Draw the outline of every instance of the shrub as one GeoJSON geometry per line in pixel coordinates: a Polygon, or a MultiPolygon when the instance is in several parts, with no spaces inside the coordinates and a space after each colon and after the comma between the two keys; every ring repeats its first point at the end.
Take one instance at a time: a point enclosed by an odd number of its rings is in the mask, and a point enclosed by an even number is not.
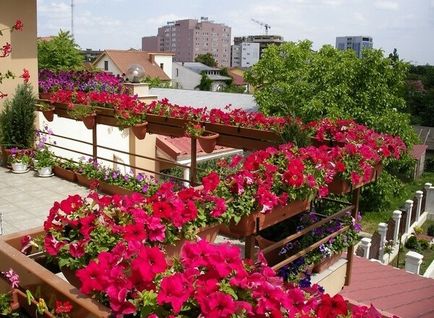
{"type": "Polygon", "coordinates": [[[36,100],[33,94],[32,87],[28,84],[24,84],[17,87],[14,98],[5,102],[5,107],[0,116],[1,139],[0,143],[7,148],[15,147],[22,148],[31,148],[34,140],[34,122],[36,116],[34,112],[36,100]]]}
{"type": "Polygon", "coordinates": [[[419,243],[416,237],[415,236],[411,236],[407,241],[405,244],[405,246],[407,249],[416,250],[420,247],[419,243]]]}
{"type": "Polygon", "coordinates": [[[430,246],[429,242],[428,241],[424,239],[420,239],[419,241],[418,239],[418,244],[419,244],[421,249],[424,250],[428,249],[430,246]]]}
{"type": "Polygon", "coordinates": [[[379,211],[386,210],[390,208],[390,203],[395,197],[399,196],[402,188],[401,183],[396,177],[390,174],[386,171],[383,172],[376,182],[368,185],[362,188],[360,202],[360,211],[379,211]]]}
{"type": "Polygon", "coordinates": [[[423,229],[421,227],[417,226],[415,226],[414,229],[415,234],[422,234],[423,233],[423,229]]]}
{"type": "Polygon", "coordinates": [[[427,235],[432,236],[434,236],[434,224],[432,224],[428,227],[427,231],[427,235]]]}

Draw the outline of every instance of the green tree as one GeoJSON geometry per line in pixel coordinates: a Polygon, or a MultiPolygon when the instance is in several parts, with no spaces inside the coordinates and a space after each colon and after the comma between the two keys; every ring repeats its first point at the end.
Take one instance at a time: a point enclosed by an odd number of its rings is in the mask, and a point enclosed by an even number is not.
{"type": "Polygon", "coordinates": [[[205,72],[202,72],[201,75],[201,79],[199,85],[195,87],[202,91],[210,91],[211,89],[212,81],[207,75],[205,72]]]}
{"type": "Polygon", "coordinates": [[[291,42],[276,46],[270,46],[265,50],[261,59],[245,75],[247,81],[256,87],[254,95],[262,111],[269,115],[290,115],[299,117],[305,121],[319,119],[324,117],[341,118],[351,118],[370,127],[383,132],[400,135],[410,147],[415,141],[416,137],[409,123],[409,116],[402,111],[406,109],[403,95],[408,65],[400,60],[396,61],[384,56],[382,50],[364,50],[362,58],[357,58],[352,50],[340,51],[329,45],[324,46],[318,51],[312,51],[312,42],[306,40],[296,43],[291,42]]]}
{"type": "Polygon", "coordinates": [[[79,46],[77,45],[69,32],[60,30],[59,34],[51,40],[47,41],[38,41],[38,65],[39,69],[62,70],[81,69],[83,66],[83,58],[80,53],[79,46]]]}
{"type": "Polygon", "coordinates": [[[205,54],[200,54],[195,58],[195,62],[199,62],[211,67],[216,67],[217,65],[217,63],[215,59],[211,53],[207,53],[205,54]]]}

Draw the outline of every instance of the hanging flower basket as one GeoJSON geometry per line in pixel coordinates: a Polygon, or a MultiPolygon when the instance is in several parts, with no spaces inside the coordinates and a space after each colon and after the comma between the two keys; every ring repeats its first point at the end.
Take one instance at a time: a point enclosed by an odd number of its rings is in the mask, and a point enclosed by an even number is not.
{"type": "Polygon", "coordinates": [[[139,140],[143,140],[145,138],[147,130],[148,122],[145,121],[145,122],[138,124],[135,125],[131,127],[132,130],[134,134],[139,140]]]}
{"type": "Polygon", "coordinates": [[[208,131],[205,131],[204,134],[198,137],[197,138],[199,142],[199,144],[204,152],[208,153],[212,153],[214,150],[217,143],[217,139],[219,138],[219,134],[217,133],[212,132],[208,131]]]}
{"type": "Polygon", "coordinates": [[[339,176],[335,176],[335,177],[332,182],[328,185],[329,192],[335,194],[342,194],[350,192],[355,189],[359,188],[376,180],[380,175],[383,169],[381,162],[374,167],[371,178],[367,181],[363,181],[355,185],[350,182],[346,180],[345,180],[339,176]]]}
{"type": "Polygon", "coordinates": [[[52,107],[47,108],[49,109],[42,110],[42,112],[44,116],[47,120],[47,121],[52,122],[54,118],[54,109],[56,108],[52,107]]]}
{"type": "Polygon", "coordinates": [[[84,117],[83,118],[82,120],[87,129],[93,129],[95,127],[96,121],[96,113],[93,113],[89,115],[84,117]]]}

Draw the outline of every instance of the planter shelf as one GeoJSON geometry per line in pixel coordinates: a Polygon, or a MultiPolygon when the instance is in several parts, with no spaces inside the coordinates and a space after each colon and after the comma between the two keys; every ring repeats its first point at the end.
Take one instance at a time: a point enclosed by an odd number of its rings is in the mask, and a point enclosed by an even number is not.
{"type": "MultiPolygon", "coordinates": [[[[219,134],[217,145],[234,148],[242,148],[246,150],[253,150],[262,149],[271,146],[276,146],[282,142],[281,137],[276,132],[250,128],[246,128],[229,125],[218,124],[214,123],[204,123],[205,129],[219,134]]],[[[189,121],[187,119],[156,115],[154,114],[146,114],[146,121],[148,122],[147,133],[158,134],[173,137],[181,137],[185,136],[185,128],[189,121]]],[[[99,107],[94,107],[96,114],[95,120],[96,124],[102,124],[115,127],[120,127],[113,108],[99,107]]],[[[54,112],[57,116],[72,119],[68,113],[66,104],[57,103],[53,103],[54,112]]],[[[36,107],[36,111],[41,111],[41,107],[36,107]]],[[[48,102],[41,98],[41,102],[48,102]]]]}

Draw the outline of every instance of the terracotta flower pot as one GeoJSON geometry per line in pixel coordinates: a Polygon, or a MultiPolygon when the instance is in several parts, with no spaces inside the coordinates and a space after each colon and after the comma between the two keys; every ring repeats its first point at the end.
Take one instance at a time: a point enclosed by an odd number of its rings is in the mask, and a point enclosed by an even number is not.
{"type": "Polygon", "coordinates": [[[132,130],[134,134],[139,140],[143,140],[144,139],[146,135],[148,122],[145,122],[138,124],[131,127],[132,130]]]}
{"type": "Polygon", "coordinates": [[[90,187],[91,182],[92,180],[86,176],[82,174],[76,173],[77,180],[79,185],[81,185],[85,187],[90,187]]]}
{"type": "Polygon", "coordinates": [[[85,125],[87,129],[93,129],[95,127],[96,121],[96,113],[93,113],[83,118],[82,120],[85,125]]]}
{"type": "Polygon", "coordinates": [[[54,108],[50,108],[46,110],[42,110],[42,112],[45,118],[50,122],[52,122],[54,118],[54,108]]]}
{"type": "Polygon", "coordinates": [[[214,150],[217,143],[217,139],[219,138],[219,134],[213,132],[205,131],[204,135],[197,137],[199,144],[204,152],[208,153],[212,153],[214,150]]]}
{"type": "Polygon", "coordinates": [[[100,182],[100,184],[99,189],[103,192],[110,195],[118,194],[123,195],[129,195],[133,193],[134,191],[129,190],[122,187],[105,182],[100,182]]]}

